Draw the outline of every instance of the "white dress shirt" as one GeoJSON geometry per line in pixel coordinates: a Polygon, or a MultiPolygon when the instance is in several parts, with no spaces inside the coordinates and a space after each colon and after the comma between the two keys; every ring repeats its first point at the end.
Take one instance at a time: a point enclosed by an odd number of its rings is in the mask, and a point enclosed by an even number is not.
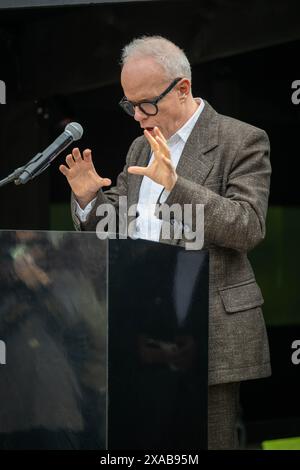
{"type": "MultiPolygon", "coordinates": [[[[158,184],[146,176],[144,176],[140,187],[139,196],[137,207],[137,212],[138,216],[136,220],[136,225],[133,238],[140,238],[155,241],[159,241],[162,221],[154,215],[155,207],[159,197],[163,190],[163,186],[158,184]]],[[[205,104],[203,100],[199,98],[194,99],[200,104],[195,112],[187,122],[174,134],[166,141],[169,148],[172,162],[176,169],[180,158],[185,145],[198,119],[204,108],[205,104]]],[[[96,200],[96,198],[82,210],[77,202],[76,213],[81,222],[85,222],[96,200]]],[[[160,201],[163,202],[167,197],[169,192],[165,190],[160,201]]],[[[154,157],[152,152],[148,166],[150,165],[154,157]]]]}

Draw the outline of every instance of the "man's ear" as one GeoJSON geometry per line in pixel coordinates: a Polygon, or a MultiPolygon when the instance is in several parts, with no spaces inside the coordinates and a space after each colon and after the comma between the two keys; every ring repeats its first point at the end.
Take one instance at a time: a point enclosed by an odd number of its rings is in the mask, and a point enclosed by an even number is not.
{"type": "Polygon", "coordinates": [[[187,96],[189,93],[191,89],[191,84],[189,79],[183,79],[179,84],[178,90],[179,89],[180,96],[187,96]]]}

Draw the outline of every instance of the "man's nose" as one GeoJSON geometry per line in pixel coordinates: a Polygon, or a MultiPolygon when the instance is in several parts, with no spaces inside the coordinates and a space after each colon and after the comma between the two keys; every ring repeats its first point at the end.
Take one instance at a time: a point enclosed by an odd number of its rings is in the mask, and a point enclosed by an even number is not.
{"type": "Polygon", "coordinates": [[[135,120],[139,122],[144,119],[145,119],[146,115],[142,112],[138,106],[135,106],[134,111],[135,111],[134,118],[135,120]]]}

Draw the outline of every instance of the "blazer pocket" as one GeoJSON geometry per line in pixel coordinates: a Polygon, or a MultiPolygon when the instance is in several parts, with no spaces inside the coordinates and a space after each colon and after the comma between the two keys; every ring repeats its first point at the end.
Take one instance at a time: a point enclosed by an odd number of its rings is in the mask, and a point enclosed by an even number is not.
{"type": "Polygon", "coordinates": [[[253,308],[260,307],[264,302],[264,300],[261,291],[254,278],[253,279],[229,286],[218,288],[225,309],[227,313],[233,313],[248,310],[253,308]]]}

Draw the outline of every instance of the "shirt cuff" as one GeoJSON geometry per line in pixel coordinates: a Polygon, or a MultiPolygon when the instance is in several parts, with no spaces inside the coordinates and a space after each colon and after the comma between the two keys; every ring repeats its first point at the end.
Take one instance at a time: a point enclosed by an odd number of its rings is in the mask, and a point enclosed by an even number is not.
{"type": "Polygon", "coordinates": [[[75,212],[81,222],[86,222],[91,211],[92,210],[97,198],[96,196],[92,201],[91,200],[83,210],[75,199],[76,208],[75,212]]]}

